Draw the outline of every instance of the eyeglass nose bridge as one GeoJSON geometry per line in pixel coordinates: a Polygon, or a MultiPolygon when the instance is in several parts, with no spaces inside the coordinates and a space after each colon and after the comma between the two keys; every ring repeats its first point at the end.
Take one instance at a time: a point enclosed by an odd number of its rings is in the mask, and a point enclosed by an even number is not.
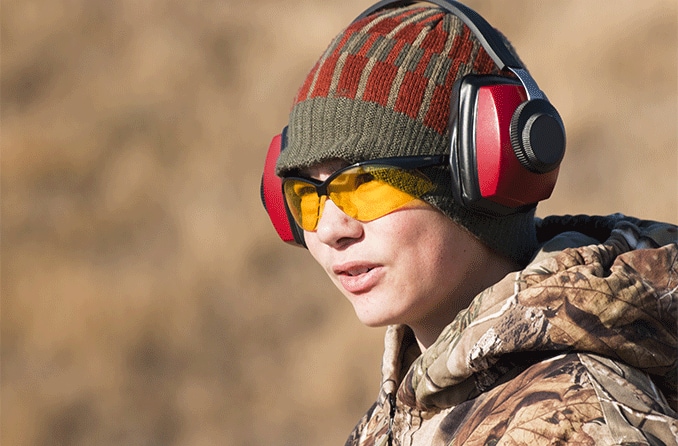
{"type": "Polygon", "coordinates": [[[329,190],[332,182],[338,178],[348,170],[356,166],[347,166],[346,168],[340,169],[332,174],[322,182],[315,183],[314,186],[318,198],[316,227],[322,216],[325,208],[326,203],[329,199],[341,212],[346,213],[344,206],[346,203],[336,202],[331,198],[331,191],[329,190]]]}
{"type": "Polygon", "coordinates": [[[338,170],[333,173],[322,182],[318,181],[319,182],[313,181],[312,183],[319,198],[324,196],[331,200],[329,188],[333,181],[338,178],[342,175],[348,170],[356,168],[358,166],[352,165],[338,170]]]}
{"type": "Polygon", "coordinates": [[[329,198],[329,193],[328,188],[331,182],[334,178],[331,178],[331,177],[319,184],[314,184],[316,192],[320,200],[324,195],[324,197],[329,198]]]}

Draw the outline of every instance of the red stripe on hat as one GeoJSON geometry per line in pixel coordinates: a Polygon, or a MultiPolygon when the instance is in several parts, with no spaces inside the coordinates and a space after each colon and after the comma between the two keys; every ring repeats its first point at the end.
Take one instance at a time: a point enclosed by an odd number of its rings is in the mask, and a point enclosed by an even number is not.
{"type": "Polygon", "coordinates": [[[470,30],[464,25],[462,34],[455,36],[453,44],[450,49],[448,57],[452,60],[452,64],[445,79],[445,85],[451,90],[459,74],[460,65],[469,63],[474,47],[473,44],[469,39],[470,35],[470,30]]]}
{"type": "Polygon", "coordinates": [[[406,72],[399,90],[394,108],[396,112],[400,112],[405,114],[414,119],[416,119],[423,100],[427,82],[428,80],[411,72],[406,72]]]}
{"type": "Polygon", "coordinates": [[[449,87],[444,85],[437,85],[434,90],[430,102],[429,107],[423,120],[424,125],[432,129],[441,134],[445,134],[447,130],[447,124],[449,120],[450,105],[451,95],[449,87]]]}
{"type": "Polygon", "coordinates": [[[365,57],[354,55],[347,55],[337,86],[336,93],[335,92],[336,97],[345,97],[350,99],[354,99],[356,95],[361,75],[368,61],[365,57]]]}
{"type": "Polygon", "coordinates": [[[390,92],[390,88],[397,74],[397,68],[388,62],[376,62],[372,70],[369,74],[363,98],[366,101],[375,102],[383,106],[387,105],[390,92]]]}
{"type": "Polygon", "coordinates": [[[339,58],[339,53],[335,53],[328,57],[327,59],[320,68],[316,82],[313,91],[309,93],[309,98],[320,97],[327,97],[329,93],[336,65],[339,58]]]}
{"type": "Polygon", "coordinates": [[[420,46],[428,51],[431,51],[436,53],[440,53],[444,50],[445,44],[450,34],[443,29],[442,22],[437,28],[436,32],[431,32],[426,35],[422,42],[420,46]]]}

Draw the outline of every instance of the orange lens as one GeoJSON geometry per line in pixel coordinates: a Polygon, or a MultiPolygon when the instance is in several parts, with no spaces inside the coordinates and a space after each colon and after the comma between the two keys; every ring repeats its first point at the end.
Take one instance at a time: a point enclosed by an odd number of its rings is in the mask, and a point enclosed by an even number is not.
{"type": "Polygon", "coordinates": [[[434,184],[419,172],[383,165],[369,165],[351,166],[331,176],[328,182],[314,184],[311,180],[299,178],[288,178],[284,180],[284,192],[288,205],[297,224],[305,230],[315,231],[324,206],[324,197],[329,197],[335,205],[352,218],[365,222],[377,219],[424,195],[434,189],[434,184]]]}

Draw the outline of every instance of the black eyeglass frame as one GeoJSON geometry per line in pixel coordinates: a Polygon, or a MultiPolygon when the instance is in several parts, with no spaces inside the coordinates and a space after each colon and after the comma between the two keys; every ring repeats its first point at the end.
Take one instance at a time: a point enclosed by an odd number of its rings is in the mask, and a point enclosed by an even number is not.
{"type": "Polygon", "coordinates": [[[325,196],[329,195],[327,189],[332,181],[346,171],[358,167],[373,165],[398,168],[404,170],[415,170],[420,168],[449,165],[449,155],[422,155],[420,156],[391,157],[368,160],[355,163],[339,169],[333,173],[323,181],[297,176],[284,177],[282,180],[283,190],[285,189],[285,182],[292,180],[299,180],[313,185],[319,197],[325,196]]]}

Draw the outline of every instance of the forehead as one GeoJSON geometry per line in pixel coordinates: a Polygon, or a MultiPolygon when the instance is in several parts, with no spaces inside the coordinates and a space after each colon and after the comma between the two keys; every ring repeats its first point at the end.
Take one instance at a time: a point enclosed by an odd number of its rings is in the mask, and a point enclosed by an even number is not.
{"type": "Polygon", "coordinates": [[[300,173],[301,175],[309,178],[320,179],[323,177],[327,177],[336,171],[349,165],[349,163],[342,159],[330,159],[301,170],[300,173]]]}

